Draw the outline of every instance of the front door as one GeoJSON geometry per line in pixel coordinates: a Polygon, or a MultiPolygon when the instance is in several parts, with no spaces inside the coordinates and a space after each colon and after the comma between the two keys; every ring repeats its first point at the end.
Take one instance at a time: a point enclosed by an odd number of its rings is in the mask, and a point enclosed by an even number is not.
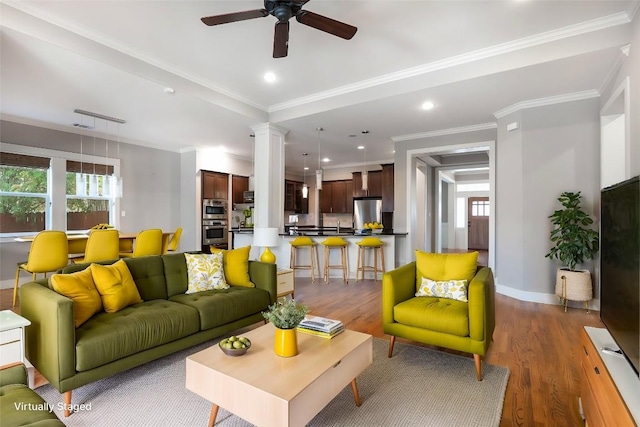
{"type": "Polygon", "coordinates": [[[470,197],[468,200],[468,249],[484,250],[488,250],[489,230],[489,218],[490,210],[488,197],[470,197]]]}

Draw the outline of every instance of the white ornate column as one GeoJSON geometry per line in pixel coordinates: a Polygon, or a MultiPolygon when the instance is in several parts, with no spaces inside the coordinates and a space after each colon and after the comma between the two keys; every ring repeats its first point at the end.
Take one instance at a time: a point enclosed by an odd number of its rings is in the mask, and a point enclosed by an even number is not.
{"type": "Polygon", "coordinates": [[[284,161],[284,149],[285,137],[289,130],[270,123],[263,123],[252,127],[255,136],[254,161],[254,227],[259,228],[275,227],[282,230],[284,226],[284,161]]]}

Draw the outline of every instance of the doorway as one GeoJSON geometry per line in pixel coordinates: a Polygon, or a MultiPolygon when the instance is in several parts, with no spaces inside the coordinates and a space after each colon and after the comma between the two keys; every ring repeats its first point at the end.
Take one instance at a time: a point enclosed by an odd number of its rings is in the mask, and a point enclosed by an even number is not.
{"type": "Polygon", "coordinates": [[[490,210],[489,197],[468,197],[468,248],[475,250],[489,250],[489,224],[490,210]]]}

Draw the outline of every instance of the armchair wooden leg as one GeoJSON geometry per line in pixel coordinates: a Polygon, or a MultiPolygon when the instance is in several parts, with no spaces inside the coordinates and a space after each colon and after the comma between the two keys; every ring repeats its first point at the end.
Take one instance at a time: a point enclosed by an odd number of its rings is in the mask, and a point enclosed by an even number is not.
{"type": "Polygon", "coordinates": [[[474,354],[475,367],[476,371],[477,380],[482,382],[482,360],[480,355],[476,354],[474,354]]]}
{"type": "Polygon", "coordinates": [[[390,338],[388,356],[388,358],[390,358],[392,357],[393,349],[396,337],[392,335],[390,338]]]}
{"type": "Polygon", "coordinates": [[[64,392],[64,417],[69,417],[71,413],[71,410],[72,392],[71,390],[64,392]]]}

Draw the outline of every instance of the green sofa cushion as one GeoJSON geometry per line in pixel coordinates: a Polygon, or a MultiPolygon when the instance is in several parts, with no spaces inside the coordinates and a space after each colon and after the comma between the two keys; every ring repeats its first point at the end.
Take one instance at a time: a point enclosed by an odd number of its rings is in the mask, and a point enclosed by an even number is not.
{"type": "Polygon", "coordinates": [[[398,304],[393,309],[394,320],[399,323],[424,329],[464,337],[469,336],[469,322],[468,303],[447,299],[443,299],[435,297],[414,297],[398,304]]]}
{"type": "Polygon", "coordinates": [[[167,288],[164,273],[164,266],[161,256],[147,256],[149,257],[125,258],[124,260],[128,267],[142,299],[145,301],[160,299],[167,299],[167,288]]]}
{"type": "Polygon", "coordinates": [[[267,309],[270,303],[270,296],[268,292],[259,288],[236,287],[233,286],[228,289],[220,290],[213,290],[189,294],[182,294],[171,297],[169,301],[174,301],[178,303],[193,307],[198,310],[200,317],[200,329],[205,330],[229,323],[260,312],[267,309]]]}
{"type": "Polygon", "coordinates": [[[1,416],[0,425],[4,427],[35,426],[39,427],[60,426],[64,427],[64,424],[59,420],[55,414],[45,409],[46,408],[44,400],[36,393],[23,384],[11,384],[0,387],[0,412],[1,416]]]}
{"type": "Polygon", "coordinates": [[[170,342],[189,335],[198,332],[200,324],[197,310],[191,307],[164,300],[153,300],[127,307],[116,313],[107,313],[101,312],[76,329],[76,371],[85,371],[156,346],[170,342]]]}
{"type": "Polygon", "coordinates": [[[187,266],[185,256],[182,252],[177,254],[169,254],[161,256],[164,264],[164,273],[166,278],[168,298],[179,294],[183,294],[187,291],[188,285],[188,277],[187,266]]]}

